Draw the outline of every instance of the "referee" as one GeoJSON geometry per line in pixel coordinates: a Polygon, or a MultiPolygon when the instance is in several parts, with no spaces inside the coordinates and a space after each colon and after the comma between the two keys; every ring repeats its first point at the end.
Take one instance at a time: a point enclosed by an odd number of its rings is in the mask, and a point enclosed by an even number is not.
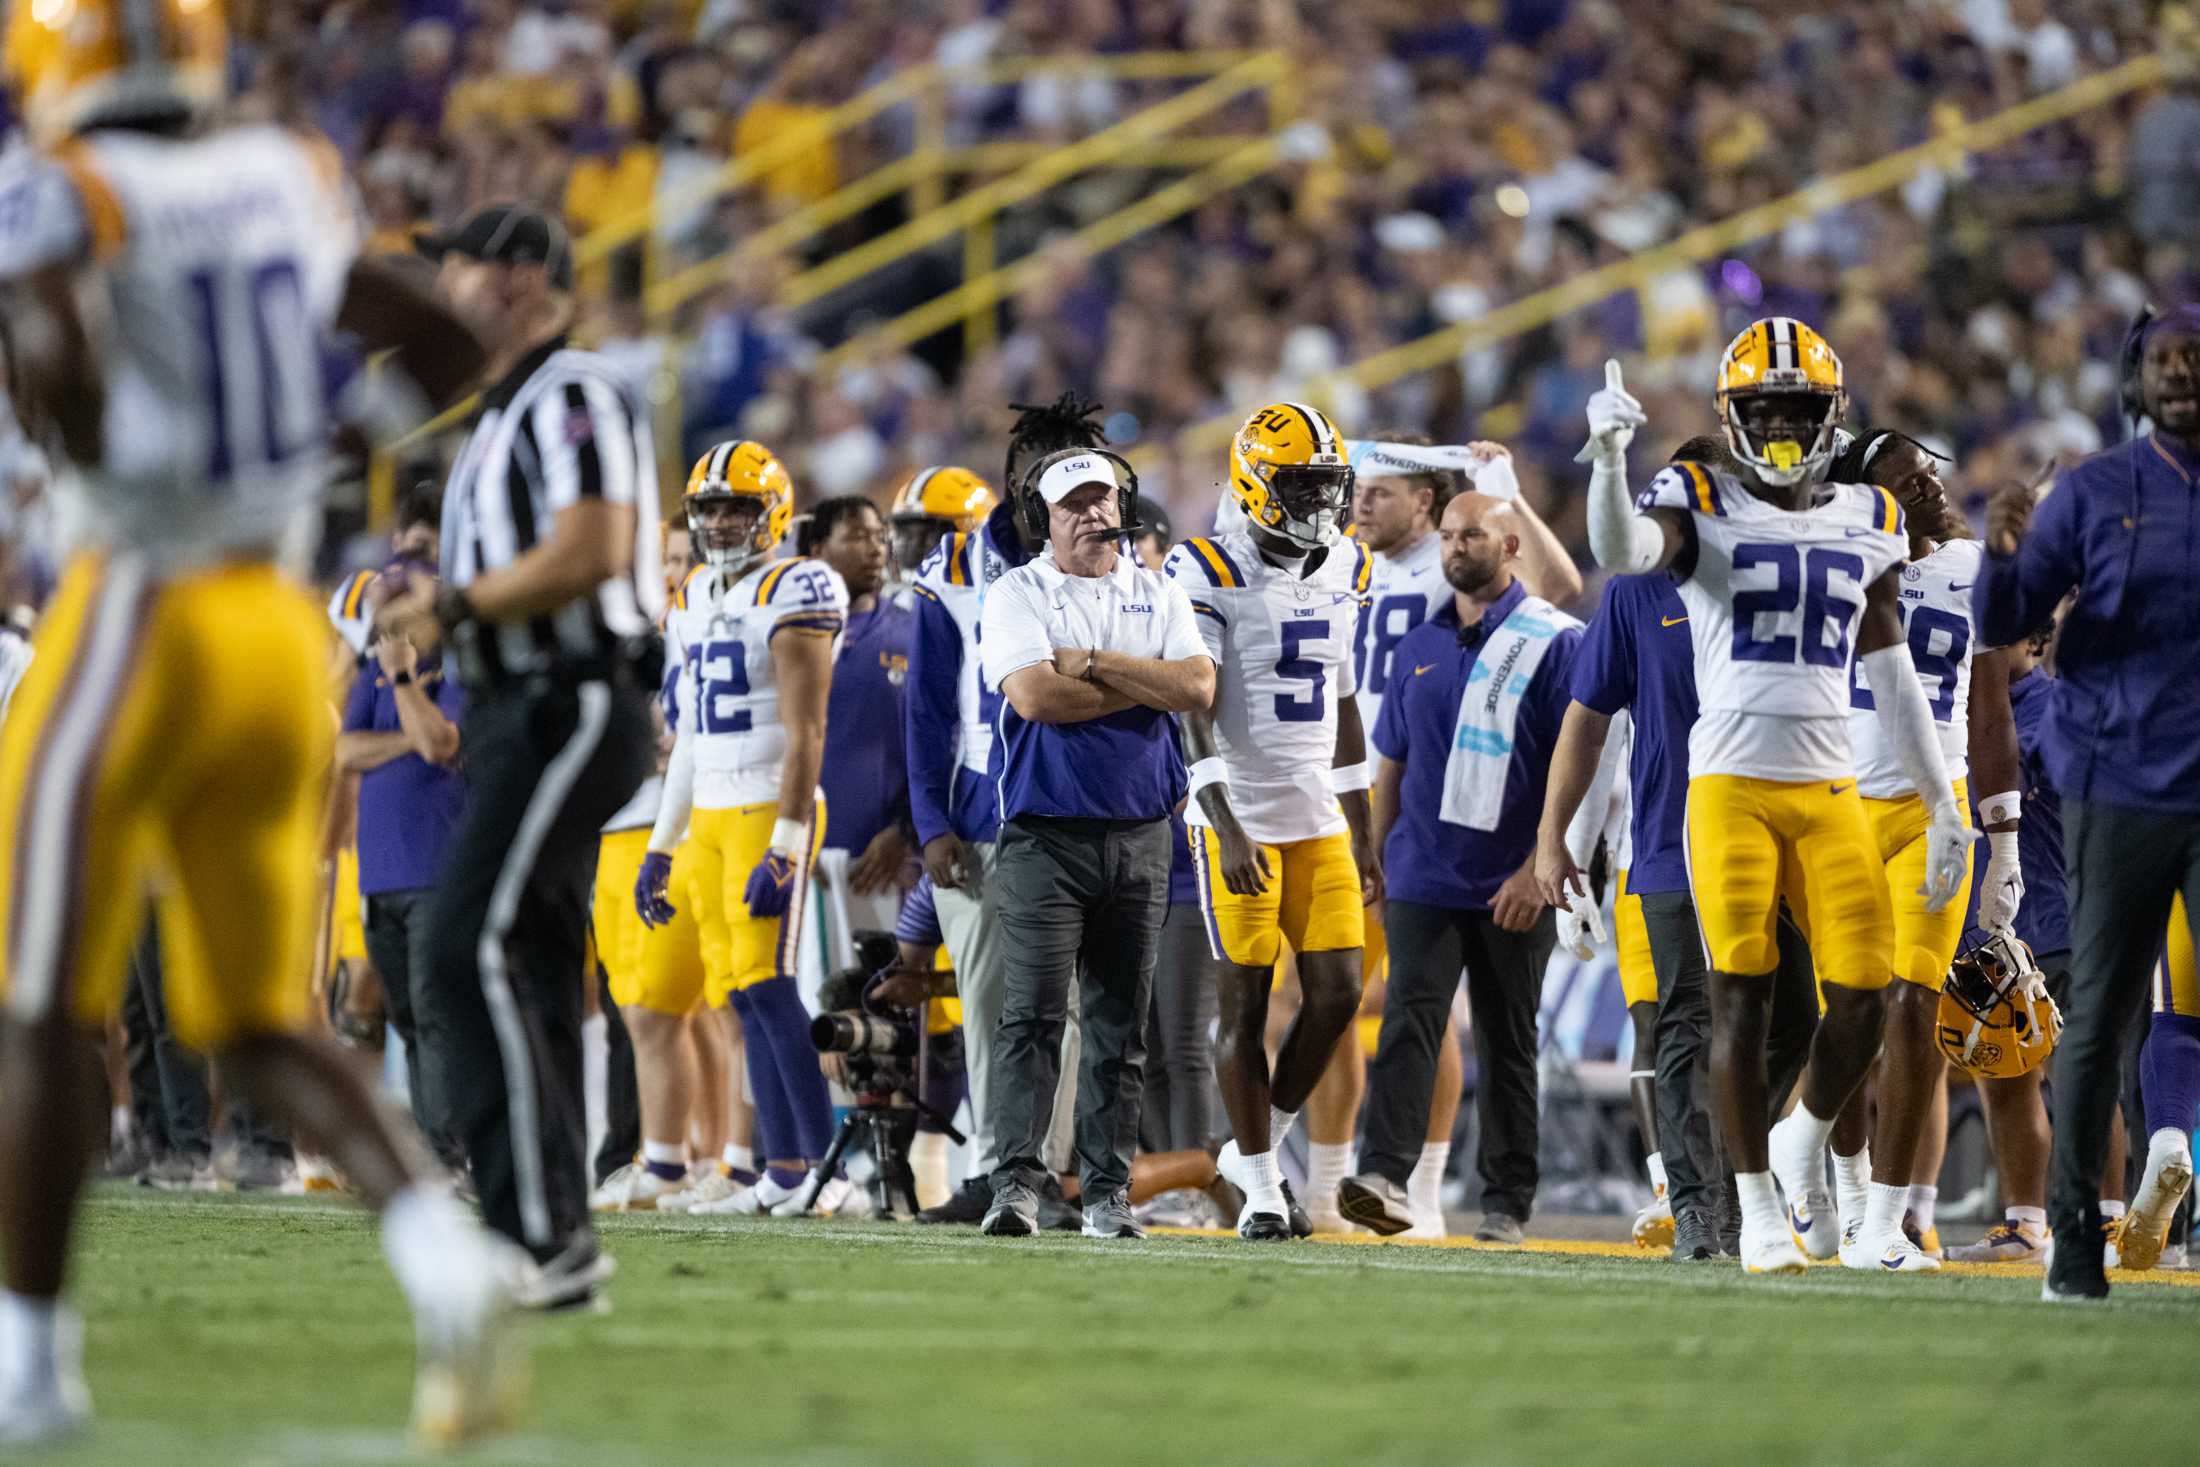
{"type": "Polygon", "coordinates": [[[399,630],[432,617],[469,688],[462,737],[471,801],[429,905],[417,1004],[437,1042],[424,1063],[468,1154],[486,1222],[524,1245],[542,1267],[538,1304],[586,1303],[609,1272],[589,1225],[580,1045],[584,951],[593,864],[600,828],[638,787],[651,766],[649,634],[661,602],[654,461],[645,418],[626,399],[608,362],[565,343],[572,312],[569,240],[558,222],[525,205],[490,206],[419,248],[440,263],[438,290],[490,352],[479,418],[456,458],[444,493],[440,591],[419,586],[385,608],[380,621],[399,630]]]}
{"type": "Polygon", "coordinates": [[[1080,981],[1081,1048],[1074,1133],[1087,1237],[1140,1237],[1126,1194],[1143,1087],[1144,1034],[1161,927],[1168,908],[1170,817],[1189,787],[1173,715],[1211,704],[1216,676],[1183,588],[1139,563],[1124,547],[1125,526],[1134,512],[1136,481],[1126,462],[1100,449],[1066,449],[1033,463],[1012,493],[1014,511],[1045,552],[1001,578],[983,606],[979,643],[985,680],[1000,690],[996,753],[1002,829],[986,881],[1003,940],[1002,1005],[992,1040],[994,1081],[986,1096],[999,1157],[984,1232],[1008,1237],[1036,1233],[1067,1006],[1080,981]]]}

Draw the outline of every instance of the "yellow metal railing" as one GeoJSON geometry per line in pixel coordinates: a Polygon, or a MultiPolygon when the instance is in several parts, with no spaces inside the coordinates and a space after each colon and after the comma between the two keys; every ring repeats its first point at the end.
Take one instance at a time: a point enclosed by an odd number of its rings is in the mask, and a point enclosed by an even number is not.
{"type": "MultiPolygon", "coordinates": [[[[1509,302],[1471,321],[1457,323],[1344,366],[1307,384],[1302,395],[1320,405],[1342,385],[1371,389],[1456,361],[1460,354],[1536,330],[1568,314],[1779,231],[1789,223],[1900,187],[1928,170],[1957,168],[1967,155],[1990,150],[2168,79],[2175,63],[2156,52],[1957,127],[1923,143],[1838,174],[1818,179],[1783,197],[1690,230],[1665,243],[1509,302]]],[[[1181,429],[1174,440],[1181,453],[1209,452],[1227,442],[1239,419],[1219,415],[1181,429]]]]}

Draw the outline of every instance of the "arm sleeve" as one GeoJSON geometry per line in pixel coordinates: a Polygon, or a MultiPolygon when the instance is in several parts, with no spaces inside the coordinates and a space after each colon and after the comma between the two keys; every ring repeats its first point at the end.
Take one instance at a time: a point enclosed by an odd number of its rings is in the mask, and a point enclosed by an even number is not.
{"type": "Polygon", "coordinates": [[[1984,646],[2004,646],[2022,640],[2047,622],[2059,601],[2081,578],[2079,491],[2076,470],[2062,476],[2036,511],[2030,528],[2014,556],[1999,555],[1988,549],[1972,593],[1972,609],[1984,646]]]}
{"type": "Polygon", "coordinates": [[[960,730],[959,694],[964,650],[959,628],[935,592],[920,582],[917,587],[906,693],[904,740],[912,818],[920,845],[948,832],[960,730]]]}
{"type": "Polygon", "coordinates": [[[685,835],[689,821],[694,788],[694,733],[683,729],[677,738],[667,765],[658,814],[650,836],[649,850],[670,853],[685,835]]]}
{"type": "Polygon", "coordinates": [[[1898,642],[1862,656],[1861,660],[1883,730],[1904,773],[1937,822],[1957,822],[1962,818],[1954,803],[1953,789],[1931,713],[1906,642],[1898,642]]]}
{"type": "Polygon", "coordinates": [[[1013,576],[995,586],[985,600],[979,640],[983,673],[988,684],[998,689],[1014,673],[1035,664],[1052,661],[1054,650],[1042,616],[1034,605],[1029,578],[1013,576]]]}
{"type": "Polygon", "coordinates": [[[1658,525],[1637,511],[1656,507],[1659,488],[1673,472],[1670,468],[1659,475],[1638,503],[1630,499],[1624,463],[1609,464],[1600,458],[1592,466],[1587,516],[1592,552],[1599,564],[1617,573],[1643,573],[1656,569],[1664,552],[1664,536],[1658,525]]]}

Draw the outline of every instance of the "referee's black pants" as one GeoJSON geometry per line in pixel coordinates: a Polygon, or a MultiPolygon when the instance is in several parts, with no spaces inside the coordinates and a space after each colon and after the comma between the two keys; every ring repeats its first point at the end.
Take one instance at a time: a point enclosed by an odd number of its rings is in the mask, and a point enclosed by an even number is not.
{"type": "Polygon", "coordinates": [[[1377,1054],[1369,1067],[1361,1166],[1404,1187],[1423,1146],[1438,1065],[1438,1045],[1448,1040],[1452,1000],[1464,968],[1477,1062],[1476,1106],[1480,1140],[1477,1164],[1485,1212],[1528,1220],[1539,1180],[1537,1020],[1544,973],[1555,943],[1555,915],[1546,909],[1526,933],[1501,929],[1487,909],[1458,909],[1392,899],[1384,904],[1384,926],[1389,952],[1389,977],[1377,1054]]]}
{"type": "Polygon", "coordinates": [[[486,1222],[547,1262],[585,1233],[589,1214],[580,1044],[586,938],[594,865],[601,827],[639,787],[652,761],[646,699],[622,681],[533,681],[475,692],[461,728],[471,799],[430,907],[413,997],[418,1027],[427,1041],[424,1078],[468,1156],[486,1222]]]}
{"type": "MultiPolygon", "coordinates": [[[[2072,947],[2071,978],[2063,1006],[2065,1024],[2054,1061],[2052,1155],[2048,1204],[2050,1228],[2063,1237],[2095,1237],[2098,1232],[2098,1186],[2106,1150],[2110,1113],[2121,1101],[2129,1036],[2147,997],[2150,974],[2160,954],[2175,892],[2183,891],[2188,915],[2200,914],[2200,815],[2065,799],[2063,807],[2072,947]]],[[[2134,1152],[2144,1153],[2144,1124],[2130,1136],[2134,1152]]]]}

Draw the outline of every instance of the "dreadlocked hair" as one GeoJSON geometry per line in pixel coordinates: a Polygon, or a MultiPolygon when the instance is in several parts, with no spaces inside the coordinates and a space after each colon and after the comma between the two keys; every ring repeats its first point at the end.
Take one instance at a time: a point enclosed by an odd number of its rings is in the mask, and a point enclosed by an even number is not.
{"type": "Polygon", "coordinates": [[[1103,410],[1101,404],[1084,399],[1073,391],[1065,391],[1050,404],[1036,405],[1017,403],[1008,404],[1018,415],[1013,427],[1005,458],[1003,490],[1014,493],[1019,467],[1043,456],[1066,449],[1103,447],[1107,439],[1100,425],[1092,419],[1103,410]]]}
{"type": "Polygon", "coordinates": [[[1868,476],[1872,465],[1880,461],[1888,450],[1902,444],[1910,445],[1929,458],[1947,462],[1947,457],[1909,434],[1894,429],[1876,429],[1859,436],[1830,463],[1825,476],[1827,482],[1877,484],[1868,476]]]}

